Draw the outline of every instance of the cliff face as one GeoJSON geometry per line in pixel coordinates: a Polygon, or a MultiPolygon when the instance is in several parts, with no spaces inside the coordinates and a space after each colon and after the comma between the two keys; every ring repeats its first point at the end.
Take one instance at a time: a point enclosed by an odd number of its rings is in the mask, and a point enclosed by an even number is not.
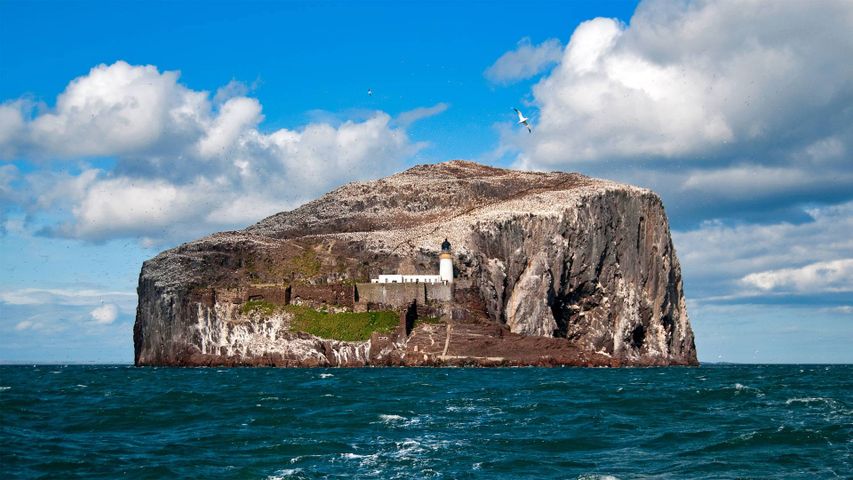
{"type": "Polygon", "coordinates": [[[695,348],[682,294],[680,269],[671,241],[667,222],[660,199],[649,192],[626,189],[607,190],[581,199],[574,207],[552,216],[543,214],[512,217],[494,222],[477,222],[472,230],[471,243],[481,266],[481,274],[476,276],[483,298],[488,299],[489,313],[507,324],[513,332],[534,335],[566,337],[579,347],[629,360],[662,359],[679,362],[695,362],[695,348]]]}
{"type": "Polygon", "coordinates": [[[517,172],[457,161],[418,167],[381,180],[349,184],[293,211],[274,215],[242,231],[221,233],[169,250],[144,263],[140,276],[138,313],[134,333],[136,363],[147,365],[249,364],[354,366],[372,364],[501,364],[663,365],[696,363],[696,352],[683,297],[679,264],[671,241],[666,216],[659,197],[647,190],[574,174],[517,172]],[[457,279],[453,303],[445,306],[450,313],[440,325],[419,325],[410,335],[356,342],[330,340],[294,331],[291,314],[283,310],[266,315],[241,313],[238,292],[252,284],[329,284],[364,281],[381,273],[435,273],[439,246],[445,237],[453,244],[457,279]]]}

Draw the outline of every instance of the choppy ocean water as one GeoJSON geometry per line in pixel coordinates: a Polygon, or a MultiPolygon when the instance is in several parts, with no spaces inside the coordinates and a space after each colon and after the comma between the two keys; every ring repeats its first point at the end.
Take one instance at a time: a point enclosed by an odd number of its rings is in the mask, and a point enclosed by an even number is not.
{"type": "Polygon", "coordinates": [[[387,369],[174,369],[119,366],[0,366],[0,475],[4,478],[381,478],[513,479],[524,478],[851,478],[853,437],[853,366],[708,366],[696,368],[609,369],[387,369]]]}

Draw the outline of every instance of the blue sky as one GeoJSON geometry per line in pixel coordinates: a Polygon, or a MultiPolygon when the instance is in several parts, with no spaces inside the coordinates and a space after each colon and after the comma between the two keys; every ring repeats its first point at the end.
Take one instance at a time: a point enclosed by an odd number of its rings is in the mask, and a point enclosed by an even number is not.
{"type": "Polygon", "coordinates": [[[462,158],[504,167],[574,171],[654,188],[664,198],[681,264],[700,360],[743,362],[853,362],[853,88],[853,6],[847,1],[818,2],[571,2],[485,3],[343,2],[0,2],[0,361],[131,362],[136,279],[142,262],[164,249],[218,230],[241,228],[275,212],[290,209],[347,181],[384,176],[412,165],[462,158]],[[514,127],[513,105],[533,119],[534,135],[514,127]]]}

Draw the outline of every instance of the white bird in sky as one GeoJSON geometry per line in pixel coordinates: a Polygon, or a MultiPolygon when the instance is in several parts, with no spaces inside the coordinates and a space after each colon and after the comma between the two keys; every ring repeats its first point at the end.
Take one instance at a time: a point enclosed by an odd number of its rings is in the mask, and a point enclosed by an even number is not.
{"type": "Polygon", "coordinates": [[[372,96],[373,94],[373,93],[372,89],[368,89],[367,92],[368,96],[372,96]]]}
{"type": "Polygon", "coordinates": [[[517,114],[519,119],[518,124],[522,124],[527,127],[529,133],[533,133],[529,123],[528,122],[529,118],[525,117],[524,116],[521,111],[516,108],[512,108],[517,114]]]}

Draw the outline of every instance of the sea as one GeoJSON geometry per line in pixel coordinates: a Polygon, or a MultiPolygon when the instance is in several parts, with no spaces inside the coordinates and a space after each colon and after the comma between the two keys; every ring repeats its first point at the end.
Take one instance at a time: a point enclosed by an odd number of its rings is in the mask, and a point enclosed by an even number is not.
{"type": "Polygon", "coordinates": [[[103,479],[131,478],[242,479],[704,479],[853,478],[853,365],[707,365],[691,368],[373,368],[351,369],[199,368],[138,368],[120,365],[62,366],[0,366],[0,478],[103,479]]]}

